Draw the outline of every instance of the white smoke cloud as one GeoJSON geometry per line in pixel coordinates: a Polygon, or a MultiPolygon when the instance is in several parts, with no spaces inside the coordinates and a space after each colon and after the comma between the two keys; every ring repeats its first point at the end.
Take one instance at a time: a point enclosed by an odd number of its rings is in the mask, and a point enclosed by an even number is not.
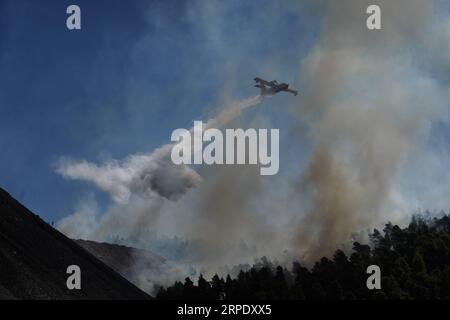
{"type": "MultiPolygon", "coordinates": [[[[197,185],[201,181],[201,177],[190,167],[183,165],[174,165],[169,157],[174,144],[167,144],[148,154],[138,154],[129,156],[123,161],[113,160],[101,166],[86,161],[76,162],[62,158],[56,171],[65,178],[88,181],[93,183],[101,190],[110,193],[114,201],[121,203],[127,203],[131,195],[135,195],[148,198],[159,196],[172,200],[176,199],[188,189],[197,185]]],[[[215,117],[209,120],[205,125],[205,130],[209,128],[219,128],[239,116],[242,110],[257,105],[263,100],[263,96],[256,96],[233,104],[223,110],[215,117]]]]}
{"type": "Polygon", "coordinates": [[[149,154],[138,155],[132,155],[123,161],[112,161],[100,166],[85,161],[77,162],[62,159],[57,170],[64,178],[83,180],[94,183],[99,189],[110,193],[114,201],[121,203],[127,203],[133,194],[145,197],[149,197],[161,196],[170,199],[175,199],[182,194],[188,189],[198,184],[201,180],[200,176],[193,170],[186,166],[176,166],[172,164],[169,157],[170,153],[170,145],[166,145],[149,154]]]}

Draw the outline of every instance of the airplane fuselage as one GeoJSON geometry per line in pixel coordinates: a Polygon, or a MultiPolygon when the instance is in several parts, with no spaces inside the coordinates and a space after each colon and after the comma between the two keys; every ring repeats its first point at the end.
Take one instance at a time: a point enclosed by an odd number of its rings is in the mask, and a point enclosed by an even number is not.
{"type": "Polygon", "coordinates": [[[283,84],[278,84],[274,85],[271,87],[264,87],[263,91],[262,89],[262,94],[265,95],[272,95],[282,91],[284,91],[288,89],[288,84],[282,83],[283,84]]]}
{"type": "Polygon", "coordinates": [[[279,92],[284,91],[294,93],[292,94],[297,95],[297,91],[289,89],[289,85],[286,83],[282,83],[280,84],[275,80],[270,81],[270,82],[257,77],[253,80],[255,80],[257,84],[254,86],[261,89],[261,95],[273,95],[279,92]]]}

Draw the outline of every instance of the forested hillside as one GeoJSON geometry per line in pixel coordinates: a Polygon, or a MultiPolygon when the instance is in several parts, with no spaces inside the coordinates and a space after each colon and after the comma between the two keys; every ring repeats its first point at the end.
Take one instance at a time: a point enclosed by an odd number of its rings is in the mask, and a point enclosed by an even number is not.
{"type": "Polygon", "coordinates": [[[428,219],[421,216],[415,216],[407,227],[403,229],[396,225],[386,224],[382,232],[375,229],[370,236],[370,244],[353,243],[353,252],[348,256],[341,250],[336,251],[332,258],[324,257],[310,269],[297,262],[289,269],[267,263],[261,267],[254,267],[247,271],[241,271],[237,278],[233,280],[229,275],[224,279],[215,275],[211,281],[206,281],[201,275],[196,284],[187,277],[184,282],[177,282],[169,288],[160,288],[157,298],[164,299],[340,299],[450,299],[450,217],[446,215],[441,218],[428,219]],[[366,281],[369,276],[366,272],[367,266],[376,264],[381,268],[381,290],[367,290],[366,281]]]}

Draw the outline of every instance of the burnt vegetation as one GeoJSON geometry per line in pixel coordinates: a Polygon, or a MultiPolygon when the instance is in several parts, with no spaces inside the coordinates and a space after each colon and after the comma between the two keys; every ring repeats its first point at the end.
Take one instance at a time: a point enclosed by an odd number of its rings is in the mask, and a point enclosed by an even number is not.
{"type": "Polygon", "coordinates": [[[289,270],[280,266],[275,266],[267,261],[261,266],[255,266],[247,271],[241,271],[235,280],[228,275],[225,279],[216,275],[208,282],[201,274],[196,283],[187,277],[184,282],[177,282],[172,286],[160,289],[157,295],[158,299],[289,299],[312,300],[328,299],[339,300],[370,299],[450,299],[450,215],[445,215],[441,218],[427,218],[421,214],[413,217],[409,225],[404,228],[387,223],[382,232],[375,229],[370,236],[370,245],[355,242],[350,257],[338,249],[331,259],[323,257],[310,270],[296,261],[289,270]],[[367,267],[374,264],[381,268],[381,290],[367,290],[366,281],[369,276],[366,272],[367,267]]]}

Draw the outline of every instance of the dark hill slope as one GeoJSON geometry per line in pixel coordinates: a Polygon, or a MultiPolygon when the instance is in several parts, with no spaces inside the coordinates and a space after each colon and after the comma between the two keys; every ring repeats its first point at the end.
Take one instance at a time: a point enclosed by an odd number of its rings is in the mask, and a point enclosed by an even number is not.
{"type": "Polygon", "coordinates": [[[53,228],[14,199],[0,187],[0,299],[146,299],[151,298],[76,243],[53,228]],[[81,268],[82,290],[68,290],[66,284],[67,276],[66,271],[68,266],[74,264],[81,268]]]}
{"type": "Polygon", "coordinates": [[[121,245],[84,240],[75,240],[75,242],[84,248],[124,277],[131,282],[137,285],[142,285],[142,277],[146,277],[148,283],[153,283],[158,274],[167,270],[169,266],[164,258],[149,251],[121,245]]]}

